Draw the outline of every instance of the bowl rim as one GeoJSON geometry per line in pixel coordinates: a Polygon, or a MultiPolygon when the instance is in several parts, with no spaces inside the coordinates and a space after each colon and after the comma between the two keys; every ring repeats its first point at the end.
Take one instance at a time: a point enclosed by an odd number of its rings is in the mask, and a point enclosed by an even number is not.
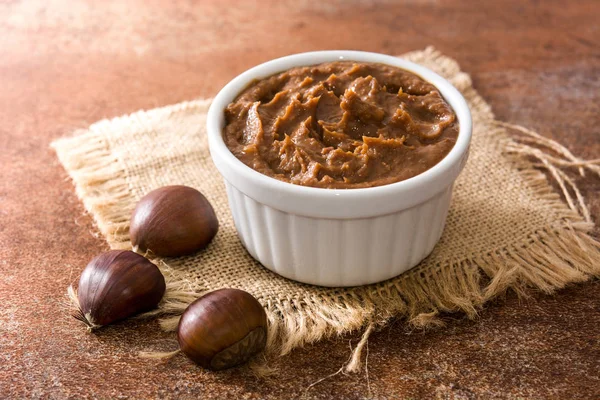
{"type": "Polygon", "coordinates": [[[345,50],[328,50],[295,54],[271,60],[249,69],[237,76],[224,86],[214,98],[207,114],[207,132],[211,157],[226,182],[233,185],[245,194],[262,203],[282,211],[317,218],[364,218],[388,214],[420,204],[442,191],[454,181],[464,166],[468,153],[472,131],[472,122],[470,110],[462,94],[444,78],[427,68],[399,57],[369,52],[345,50]],[[251,82],[299,66],[307,66],[339,60],[380,63],[401,68],[419,76],[436,87],[455,112],[459,122],[459,132],[457,141],[449,153],[437,164],[420,174],[405,180],[385,185],[365,188],[331,189],[303,186],[279,180],[256,171],[234,156],[223,140],[222,131],[225,125],[224,110],[251,82]]]}

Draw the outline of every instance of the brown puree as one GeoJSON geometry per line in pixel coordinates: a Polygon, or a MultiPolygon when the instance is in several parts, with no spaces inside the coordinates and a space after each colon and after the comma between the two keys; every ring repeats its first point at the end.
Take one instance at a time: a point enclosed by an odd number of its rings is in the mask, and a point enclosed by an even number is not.
{"type": "Polygon", "coordinates": [[[428,170],[448,154],[455,143],[458,135],[458,122],[454,113],[435,87],[408,71],[382,64],[341,61],[306,67],[298,67],[252,83],[225,109],[224,142],[237,158],[260,173],[291,183],[307,186],[326,188],[358,188],[384,185],[410,178],[428,170]]]}

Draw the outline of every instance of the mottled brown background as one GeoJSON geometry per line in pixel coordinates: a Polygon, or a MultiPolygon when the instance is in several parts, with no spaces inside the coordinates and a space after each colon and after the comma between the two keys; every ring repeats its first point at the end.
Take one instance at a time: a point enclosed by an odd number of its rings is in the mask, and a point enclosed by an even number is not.
{"type": "MultiPolygon", "coordinates": [[[[280,398],[298,397],[309,384],[337,370],[349,356],[349,340],[355,344],[358,336],[345,337],[301,349],[281,361],[279,377],[263,381],[240,369],[216,374],[203,371],[182,357],[161,364],[136,357],[136,350],[173,348],[173,335],[161,333],[155,322],[125,322],[92,336],[66,315],[63,306],[65,287],[76,279],[90,257],[107,248],[75,196],[72,186],[48,146],[51,140],[103,118],[198,97],[210,97],[235,74],[260,62],[295,52],[322,49],[358,49],[398,54],[432,45],[458,60],[500,119],[528,126],[567,145],[575,153],[586,158],[600,158],[600,38],[598,1],[366,1],[265,1],[258,3],[231,1],[36,1],[2,1],[0,7],[0,322],[0,397],[79,398],[83,397],[280,398]]],[[[368,361],[369,388],[365,374],[338,376],[311,389],[306,395],[317,398],[409,398],[456,397],[598,398],[600,394],[600,285],[598,281],[566,288],[552,297],[534,293],[528,300],[509,295],[485,308],[474,322],[450,315],[447,328],[433,332],[409,331],[400,320],[370,338],[368,361]]],[[[596,220],[600,217],[599,179],[578,179],[596,220]]]]}

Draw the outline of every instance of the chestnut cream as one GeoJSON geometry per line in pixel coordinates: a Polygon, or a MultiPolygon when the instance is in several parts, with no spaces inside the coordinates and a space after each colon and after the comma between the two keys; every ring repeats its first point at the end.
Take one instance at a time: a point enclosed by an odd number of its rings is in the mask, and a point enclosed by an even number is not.
{"type": "Polygon", "coordinates": [[[411,72],[385,64],[345,61],[335,61],[314,66],[298,67],[251,83],[225,110],[226,122],[223,135],[226,145],[237,158],[260,173],[294,184],[324,188],[359,188],[385,185],[411,178],[431,168],[448,154],[457,140],[459,126],[455,113],[435,87],[411,72]]]}

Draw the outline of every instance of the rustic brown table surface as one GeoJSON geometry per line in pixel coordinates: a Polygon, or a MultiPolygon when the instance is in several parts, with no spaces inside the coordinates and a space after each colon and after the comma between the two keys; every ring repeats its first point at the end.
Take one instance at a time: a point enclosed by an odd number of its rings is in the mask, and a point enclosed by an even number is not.
{"type": "MultiPolygon", "coordinates": [[[[296,397],[335,398],[598,398],[600,394],[600,282],[571,286],[551,296],[533,293],[531,298],[521,300],[510,294],[487,306],[473,322],[458,315],[450,316],[446,329],[431,332],[411,331],[400,320],[370,337],[367,374],[338,375],[304,392],[310,384],[338,369],[348,358],[350,340],[356,345],[356,334],[300,349],[281,361],[277,377],[263,380],[242,369],[208,373],[181,357],[163,363],[137,358],[137,350],[173,347],[173,335],[160,332],[155,322],[124,322],[93,336],[65,314],[65,287],[75,280],[92,256],[107,248],[77,199],[72,186],[48,145],[52,140],[103,118],[215,94],[229,79],[250,66],[288,53],[322,49],[356,49],[398,54],[432,45],[458,60],[500,119],[525,125],[566,144],[576,154],[589,159],[600,157],[600,2],[596,1],[360,1],[265,1],[257,3],[227,0],[198,2],[182,1],[6,1],[0,4],[0,364],[0,398],[43,397],[160,398],[292,398],[296,397]]],[[[578,179],[597,222],[600,217],[599,179],[578,179]]]]}

